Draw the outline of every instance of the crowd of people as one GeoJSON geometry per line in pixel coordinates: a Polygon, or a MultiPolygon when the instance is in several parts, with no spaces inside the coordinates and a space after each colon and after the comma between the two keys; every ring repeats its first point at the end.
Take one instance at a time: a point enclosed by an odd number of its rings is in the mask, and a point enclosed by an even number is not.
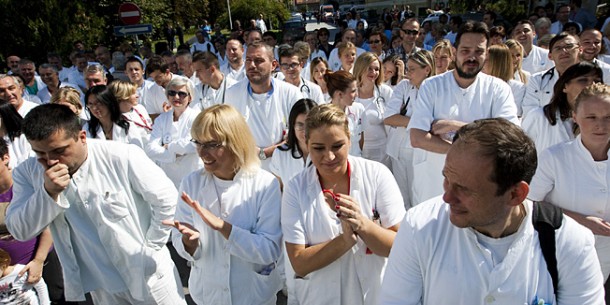
{"type": "Polygon", "coordinates": [[[0,244],[0,303],[28,299],[33,304],[185,304],[182,279],[188,278],[188,290],[195,304],[274,304],[280,290],[291,304],[427,304],[444,303],[604,304],[604,284],[610,273],[610,211],[608,204],[610,129],[610,25],[596,29],[576,0],[550,17],[544,9],[508,28],[494,25],[496,14],[487,11],[483,22],[461,20],[459,16],[442,15],[438,22],[422,24],[408,13],[384,15],[380,26],[349,17],[331,46],[329,30],[323,27],[300,38],[284,35],[282,44],[255,19],[248,30],[236,29],[228,38],[208,26],[196,32],[196,42],[154,56],[146,46],[135,51],[124,45],[114,50],[100,45],[89,53],[79,41],[70,55],[71,67],[63,67],[61,56],[52,52],[39,67],[24,54],[6,56],[11,70],[0,76],[0,200],[3,208],[0,244]],[[540,222],[552,228],[542,231],[540,222]]]}

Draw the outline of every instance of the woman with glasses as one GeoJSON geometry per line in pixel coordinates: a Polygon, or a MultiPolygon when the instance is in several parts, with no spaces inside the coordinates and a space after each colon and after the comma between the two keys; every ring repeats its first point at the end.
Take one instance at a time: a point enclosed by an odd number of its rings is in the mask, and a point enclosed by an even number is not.
{"type": "Polygon", "coordinates": [[[382,32],[378,31],[374,31],[369,34],[368,41],[370,52],[374,53],[379,59],[383,61],[385,59],[386,55],[384,48],[386,44],[387,40],[385,36],[382,32]]]}
{"type": "Polygon", "coordinates": [[[549,104],[531,111],[527,114],[522,123],[522,128],[534,142],[539,156],[547,148],[556,144],[574,139],[578,132],[577,126],[573,120],[573,114],[577,97],[585,87],[597,82],[602,82],[602,71],[600,67],[590,62],[583,61],[568,68],[558,79],[553,89],[553,95],[549,104]]]}
{"type": "Polygon", "coordinates": [[[174,182],[175,186],[179,188],[182,178],[195,169],[201,168],[202,165],[197,155],[196,147],[191,141],[190,132],[192,124],[199,113],[195,108],[188,107],[194,95],[194,89],[192,84],[187,78],[181,77],[175,77],[168,83],[165,93],[171,108],[168,112],[161,113],[157,118],[153,127],[149,143],[146,148],[147,155],[161,167],[169,178],[174,182]]]}
{"type": "Polygon", "coordinates": [[[84,124],[83,129],[87,131],[87,137],[101,139],[110,140],[134,144],[145,149],[149,139],[149,134],[145,129],[129,123],[125,118],[120,111],[118,102],[112,92],[104,85],[92,86],[85,94],[86,105],[91,114],[91,118],[88,122],[84,124]]]}
{"type": "Polygon", "coordinates": [[[406,79],[402,81],[396,86],[388,103],[384,117],[384,123],[390,127],[388,134],[388,138],[387,153],[391,161],[393,174],[396,180],[401,187],[400,189],[404,202],[405,209],[408,209],[413,206],[412,201],[412,186],[414,178],[413,167],[413,147],[411,146],[409,134],[406,129],[410,121],[413,111],[413,103],[416,101],[419,88],[425,79],[436,74],[435,63],[432,52],[421,50],[414,53],[407,62],[407,72],[406,79]]]}
{"type": "Polygon", "coordinates": [[[381,60],[374,54],[370,52],[366,52],[359,56],[354,67],[354,75],[356,79],[358,88],[358,95],[355,102],[360,104],[364,107],[363,120],[363,140],[362,157],[371,160],[378,161],[391,168],[390,161],[386,153],[387,136],[387,132],[383,121],[387,103],[391,98],[393,90],[388,86],[383,83],[383,66],[381,60]]]}
{"type": "Polygon", "coordinates": [[[383,72],[384,70],[383,78],[386,85],[390,86],[393,90],[397,84],[401,82],[404,78],[404,70],[405,72],[404,62],[401,60],[399,55],[395,54],[386,57],[383,61],[383,72]]]}
{"type": "Polygon", "coordinates": [[[436,69],[435,73],[436,75],[444,73],[454,68],[453,57],[454,59],[454,51],[450,41],[446,39],[442,39],[444,40],[439,41],[433,46],[432,50],[434,57],[434,62],[436,69]]]}
{"type": "Polygon", "coordinates": [[[376,162],[349,155],[351,135],[348,125],[348,117],[342,109],[330,103],[313,108],[306,118],[305,133],[308,148],[313,165],[297,175],[285,185],[281,213],[282,230],[289,260],[295,272],[295,293],[299,305],[315,304],[360,305],[377,304],[381,282],[389,253],[397,230],[405,214],[399,189],[388,168],[376,162]]]}
{"type": "Polygon", "coordinates": [[[181,185],[181,196],[178,203],[174,221],[166,220],[164,224],[175,227],[172,237],[174,246],[180,255],[192,263],[189,281],[189,291],[196,304],[276,305],[276,292],[280,289],[280,281],[276,264],[281,252],[280,202],[281,198],[279,183],[273,175],[261,169],[254,139],[242,114],[229,105],[222,104],[209,107],[199,114],[192,125],[191,134],[205,168],[194,171],[184,178],[181,185]]]}
{"type": "Polygon", "coordinates": [[[119,108],[121,112],[129,122],[143,128],[149,132],[152,130],[152,121],[144,106],[138,103],[140,97],[137,91],[137,86],[131,82],[120,80],[112,82],[109,86],[109,88],[115,96],[119,104],[119,108]]]}
{"type": "Polygon", "coordinates": [[[348,126],[350,132],[351,146],[349,151],[350,155],[356,156],[360,157],[363,146],[363,141],[362,129],[364,108],[362,104],[354,103],[354,102],[358,93],[358,88],[356,80],[352,74],[345,71],[339,71],[335,72],[327,72],[324,76],[325,84],[326,82],[331,98],[331,103],[337,106],[347,114],[348,126]]]}
{"type": "Polygon", "coordinates": [[[328,72],[329,68],[327,61],[322,58],[318,57],[313,59],[310,65],[311,81],[318,85],[321,89],[324,97],[324,102],[327,103],[331,101],[331,97],[328,91],[328,88],[324,79],[324,75],[328,72]]]}

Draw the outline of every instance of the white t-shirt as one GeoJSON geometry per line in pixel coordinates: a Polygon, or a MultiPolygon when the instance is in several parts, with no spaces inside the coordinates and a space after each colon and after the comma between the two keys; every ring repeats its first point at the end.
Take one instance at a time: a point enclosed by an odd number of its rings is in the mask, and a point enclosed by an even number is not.
{"type": "Polygon", "coordinates": [[[548,57],[549,51],[534,45],[532,45],[532,49],[528,55],[523,57],[522,62],[522,70],[526,71],[532,74],[542,71],[546,71],[554,66],[554,62],[548,57]]]}
{"type": "MultiPolygon", "coordinates": [[[[393,90],[388,85],[383,84],[379,86],[375,86],[373,93],[373,97],[365,99],[357,97],[355,103],[362,104],[365,110],[363,114],[365,123],[363,126],[364,140],[363,150],[374,149],[382,149],[385,156],[387,140],[387,132],[386,127],[383,121],[388,102],[391,99],[393,90]]],[[[380,162],[383,160],[374,160],[380,162]]]]}
{"type": "MultiPolygon", "coordinates": [[[[476,76],[476,80],[467,88],[461,88],[456,81],[452,70],[427,79],[421,85],[409,125],[408,130],[415,128],[424,131],[429,132],[434,121],[439,119],[454,120],[469,123],[481,118],[504,118],[518,125],[517,108],[509,85],[500,79],[481,73],[476,76]]],[[[422,149],[415,149],[413,159],[415,179],[413,185],[414,205],[443,193],[442,183],[443,179],[442,172],[446,155],[427,151],[422,149]]],[[[453,134],[447,134],[442,137],[448,140],[452,140],[453,134]]]]}
{"type": "MultiPolygon", "coordinates": [[[[534,201],[546,201],[565,209],[589,216],[599,217],[605,221],[610,221],[610,198],[609,194],[610,180],[610,165],[608,160],[600,161],[595,161],[588,150],[582,143],[580,134],[573,140],[555,145],[542,152],[538,162],[538,167],[530,185],[530,191],[527,197],[534,201]]],[[[595,244],[605,280],[610,273],[610,237],[595,235],[595,244]]]]}

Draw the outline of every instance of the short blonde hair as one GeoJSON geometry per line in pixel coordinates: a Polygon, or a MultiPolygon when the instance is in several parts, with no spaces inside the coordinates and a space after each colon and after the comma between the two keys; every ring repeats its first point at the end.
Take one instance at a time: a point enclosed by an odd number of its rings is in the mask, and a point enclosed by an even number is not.
{"type": "Polygon", "coordinates": [[[137,86],[131,82],[120,80],[116,80],[111,83],[108,87],[110,91],[114,94],[116,98],[119,102],[128,100],[137,90],[137,86]]]}
{"type": "Polygon", "coordinates": [[[341,127],[349,140],[350,136],[350,132],[348,122],[348,118],[344,111],[338,106],[329,103],[317,106],[311,109],[306,119],[305,126],[305,133],[306,141],[309,142],[310,135],[312,131],[322,127],[337,126],[341,127]]]}
{"type": "Polygon", "coordinates": [[[491,45],[488,50],[487,64],[489,65],[489,74],[499,78],[506,82],[514,78],[513,62],[511,53],[508,46],[504,45],[491,45]]]}
{"type": "Polygon", "coordinates": [[[337,45],[338,54],[340,58],[346,51],[352,50],[355,52],[357,51],[356,47],[353,43],[349,42],[342,42],[337,45]]]}
{"type": "Polygon", "coordinates": [[[361,84],[363,75],[364,77],[368,73],[368,69],[371,64],[376,61],[379,63],[379,75],[375,81],[375,86],[380,86],[383,80],[383,74],[384,74],[382,61],[378,57],[378,56],[371,52],[366,52],[359,56],[356,60],[354,65],[353,74],[358,84],[361,84]]]}
{"type": "Polygon", "coordinates": [[[578,112],[579,108],[582,102],[589,99],[593,97],[608,99],[610,99],[610,85],[602,83],[593,83],[582,90],[580,94],[576,97],[574,109],[574,113],[578,112]]]}
{"type": "Polygon", "coordinates": [[[60,104],[61,102],[65,102],[70,104],[74,106],[77,110],[77,114],[80,114],[83,108],[80,98],[80,92],[74,88],[70,87],[60,87],[58,91],[53,94],[50,100],[50,103],[55,104],[60,104]]]}
{"type": "Polygon", "coordinates": [[[197,116],[192,125],[191,132],[192,138],[202,143],[214,140],[223,143],[225,146],[235,158],[234,171],[237,173],[240,169],[251,174],[260,168],[260,162],[256,148],[256,143],[248,126],[243,116],[232,106],[225,104],[221,104],[212,106],[206,109],[197,116]]]}

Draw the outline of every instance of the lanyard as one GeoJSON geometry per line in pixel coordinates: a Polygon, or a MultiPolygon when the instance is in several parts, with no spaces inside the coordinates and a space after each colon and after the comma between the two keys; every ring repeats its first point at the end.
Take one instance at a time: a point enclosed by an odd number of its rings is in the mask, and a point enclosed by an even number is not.
{"type": "MultiPolygon", "coordinates": [[[[319,181],[322,191],[323,194],[328,194],[332,197],[334,201],[338,201],[339,197],[330,189],[324,189],[319,173],[318,172],[319,181]]],[[[351,188],[351,166],[348,160],[347,163],[347,170],[348,178],[347,176],[348,188],[348,196],[351,188]]]]}
{"type": "Polygon", "coordinates": [[[143,116],[136,108],[132,108],[132,109],[140,118],[142,122],[142,124],[134,121],[130,119],[126,116],[122,116],[127,120],[135,125],[145,129],[148,131],[152,131],[152,127],[150,127],[143,116]]]}

